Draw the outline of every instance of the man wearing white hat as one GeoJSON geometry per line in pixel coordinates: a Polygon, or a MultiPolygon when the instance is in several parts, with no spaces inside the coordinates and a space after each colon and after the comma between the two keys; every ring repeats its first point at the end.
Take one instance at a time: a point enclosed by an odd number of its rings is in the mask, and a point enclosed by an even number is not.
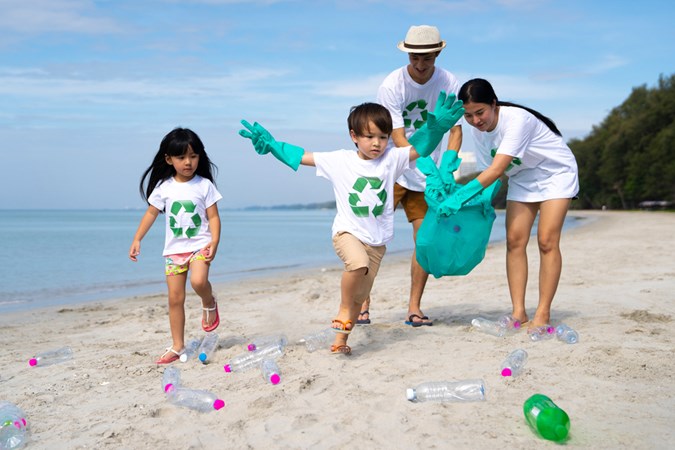
{"type": "MultiPolygon", "coordinates": [[[[434,66],[435,62],[446,43],[440,36],[439,30],[435,26],[422,25],[410,27],[404,41],[399,42],[398,47],[401,51],[408,53],[409,63],[389,74],[380,85],[377,95],[377,101],[388,109],[392,116],[394,129],[388,146],[403,147],[409,146],[408,138],[426,121],[427,111],[433,111],[440,91],[457,94],[460,86],[456,77],[448,71],[434,66]]],[[[425,177],[418,169],[410,169],[397,180],[394,193],[394,204],[403,206],[408,220],[412,224],[414,240],[428,207],[424,199],[425,177]]],[[[421,310],[421,298],[427,281],[428,275],[417,262],[413,251],[411,266],[411,285],[408,311],[405,323],[414,327],[434,324],[421,310]]],[[[447,149],[458,152],[462,142],[461,126],[457,125],[450,130],[447,149]]],[[[357,323],[370,323],[369,312],[370,298],[364,303],[357,323]]],[[[430,157],[438,164],[441,153],[442,142],[430,157]]]]}

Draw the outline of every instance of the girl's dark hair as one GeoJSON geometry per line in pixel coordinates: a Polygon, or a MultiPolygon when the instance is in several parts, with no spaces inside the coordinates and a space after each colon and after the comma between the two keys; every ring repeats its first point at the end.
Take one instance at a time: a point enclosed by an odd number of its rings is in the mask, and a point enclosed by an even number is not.
{"type": "Polygon", "coordinates": [[[495,104],[501,106],[509,106],[521,108],[529,112],[546,124],[549,129],[558,136],[562,135],[553,121],[537,111],[521,105],[509,102],[499,101],[493,88],[487,80],[477,78],[468,81],[462,85],[459,91],[458,97],[464,104],[471,103],[484,103],[490,105],[495,104]]]}
{"type": "Polygon", "coordinates": [[[173,166],[166,162],[166,156],[180,156],[186,153],[190,147],[199,157],[199,162],[195,174],[207,179],[215,184],[214,176],[217,172],[217,167],[210,160],[206,152],[203,144],[198,135],[189,129],[183,128],[175,128],[162,139],[159,149],[153,160],[151,165],[145,170],[141,178],[139,189],[143,200],[147,202],[152,192],[159,183],[169,178],[174,176],[176,172],[173,166]],[[148,179],[147,187],[144,187],[146,179],[148,179]]]}
{"type": "Polygon", "coordinates": [[[393,125],[391,115],[385,107],[379,104],[367,102],[351,108],[347,121],[349,131],[353,130],[357,136],[362,136],[368,133],[369,128],[370,121],[384,133],[391,135],[393,129],[393,125]]]}

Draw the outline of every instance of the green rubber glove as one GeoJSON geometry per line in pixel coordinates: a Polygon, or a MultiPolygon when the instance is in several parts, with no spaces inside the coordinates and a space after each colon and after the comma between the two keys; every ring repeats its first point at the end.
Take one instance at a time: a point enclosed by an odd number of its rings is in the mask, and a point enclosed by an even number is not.
{"type": "Polygon", "coordinates": [[[434,111],[428,113],[426,122],[410,137],[409,142],[421,156],[427,156],[431,154],[441,141],[446,132],[450,130],[463,115],[465,111],[461,100],[455,101],[456,97],[454,93],[447,96],[445,92],[441,91],[437,100],[434,111]]]}
{"type": "Polygon", "coordinates": [[[240,122],[246,129],[239,130],[239,134],[243,137],[251,140],[255,150],[259,154],[263,155],[271,152],[278,160],[297,171],[304,153],[305,152],[303,148],[283,142],[276,141],[266,129],[256,122],[252,125],[244,119],[240,122]]]}
{"type": "Polygon", "coordinates": [[[439,217],[446,217],[458,212],[464,204],[483,191],[484,188],[477,179],[474,179],[462,187],[455,192],[439,206],[437,212],[439,217]]]}

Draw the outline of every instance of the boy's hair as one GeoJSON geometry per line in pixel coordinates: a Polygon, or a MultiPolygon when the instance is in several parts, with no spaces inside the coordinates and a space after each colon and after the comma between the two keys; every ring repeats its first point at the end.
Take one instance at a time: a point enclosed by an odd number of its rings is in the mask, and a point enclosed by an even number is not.
{"type": "Polygon", "coordinates": [[[367,102],[351,108],[347,121],[349,131],[353,131],[358,136],[363,136],[369,132],[370,121],[384,133],[391,135],[393,128],[392,120],[390,112],[383,106],[378,103],[367,102]]]}
{"type": "Polygon", "coordinates": [[[210,160],[205,150],[204,145],[198,135],[191,130],[186,128],[175,128],[162,139],[159,149],[156,154],[151,165],[146,169],[141,178],[139,189],[142,197],[146,202],[157,185],[176,174],[175,168],[166,162],[166,156],[180,156],[188,152],[190,148],[199,156],[199,162],[195,174],[203,177],[215,184],[215,175],[217,171],[217,167],[210,160]],[[145,187],[146,178],[149,181],[145,187]]]}

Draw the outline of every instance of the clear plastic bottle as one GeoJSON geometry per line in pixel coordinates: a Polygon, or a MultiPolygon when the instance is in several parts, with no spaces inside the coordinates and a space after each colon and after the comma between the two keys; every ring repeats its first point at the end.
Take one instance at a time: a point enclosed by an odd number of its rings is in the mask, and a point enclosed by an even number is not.
{"type": "Polygon", "coordinates": [[[479,317],[472,320],[472,326],[478,330],[484,333],[499,337],[502,337],[506,335],[507,329],[499,323],[482,317],[479,317]]]}
{"type": "Polygon", "coordinates": [[[276,334],[274,335],[262,336],[254,338],[248,345],[247,348],[250,351],[254,351],[258,348],[267,346],[272,345],[278,345],[285,348],[288,343],[287,335],[281,334],[276,334]]]}
{"type": "Polygon", "coordinates": [[[453,382],[444,381],[440,382],[426,382],[421,384],[414,388],[407,388],[406,395],[408,400],[414,402],[423,402],[427,401],[444,402],[460,402],[481,401],[485,400],[485,392],[484,381],[479,379],[467,380],[453,382]]]}
{"type": "Polygon", "coordinates": [[[510,314],[506,314],[501,316],[496,321],[508,331],[515,331],[519,330],[521,326],[521,322],[510,314]]]}
{"type": "Polygon", "coordinates": [[[171,389],[177,388],[181,386],[180,373],[179,369],[174,366],[169,366],[164,369],[162,380],[162,391],[168,394],[171,389]]]}
{"type": "Polygon", "coordinates": [[[187,343],[185,347],[185,351],[180,357],[180,362],[185,362],[194,357],[198,350],[201,344],[201,339],[192,339],[187,343]]]}
{"type": "Polygon", "coordinates": [[[527,352],[522,349],[516,349],[508,355],[501,365],[501,375],[504,377],[514,377],[518,375],[522,370],[527,360],[528,356],[527,352]]]}
{"type": "Polygon", "coordinates": [[[273,385],[277,385],[281,380],[281,373],[279,367],[274,359],[264,358],[261,362],[260,367],[263,378],[265,381],[270,383],[273,385]]]}
{"type": "Polygon", "coordinates": [[[233,357],[224,367],[225,372],[229,373],[234,372],[242,372],[254,368],[259,367],[263,359],[276,359],[283,354],[283,349],[278,345],[272,345],[270,346],[260,348],[253,352],[246,352],[233,357]]]}
{"type": "Polygon", "coordinates": [[[556,327],[555,331],[556,333],[556,337],[560,340],[568,344],[573,344],[577,343],[579,339],[579,335],[575,330],[565,324],[561,324],[556,327]]]}
{"type": "Polygon", "coordinates": [[[558,442],[562,441],[567,437],[570,426],[570,421],[568,415],[560,408],[547,396],[540,394],[535,394],[525,401],[523,407],[525,418],[528,424],[534,432],[545,439],[558,442]]]}
{"type": "Polygon", "coordinates": [[[308,352],[313,352],[319,349],[328,349],[333,342],[335,338],[335,331],[331,328],[326,328],[308,334],[303,337],[299,342],[304,343],[306,348],[308,352]]]}
{"type": "Polygon", "coordinates": [[[73,358],[73,350],[69,347],[64,347],[40,353],[39,353],[33,358],[29,360],[29,366],[46,366],[61,363],[69,360],[73,358]]]}
{"type": "Polygon", "coordinates": [[[207,412],[220,409],[225,406],[225,402],[222,400],[217,398],[212,392],[204,390],[195,390],[182,387],[176,387],[169,390],[167,394],[167,397],[170,402],[175,405],[192,409],[201,412],[207,412]]]}
{"type": "Polygon", "coordinates": [[[218,344],[218,336],[215,332],[210,332],[205,335],[198,350],[199,354],[199,359],[202,363],[206,364],[212,356],[213,352],[215,351],[218,344]]]}
{"type": "Polygon", "coordinates": [[[555,335],[556,331],[555,328],[549,325],[545,325],[543,326],[537,327],[529,331],[529,336],[532,341],[539,341],[552,339],[555,335]]]}
{"type": "Polygon", "coordinates": [[[18,449],[23,447],[26,443],[29,435],[28,424],[25,413],[16,405],[10,402],[2,401],[0,404],[0,450],[18,449]]]}

